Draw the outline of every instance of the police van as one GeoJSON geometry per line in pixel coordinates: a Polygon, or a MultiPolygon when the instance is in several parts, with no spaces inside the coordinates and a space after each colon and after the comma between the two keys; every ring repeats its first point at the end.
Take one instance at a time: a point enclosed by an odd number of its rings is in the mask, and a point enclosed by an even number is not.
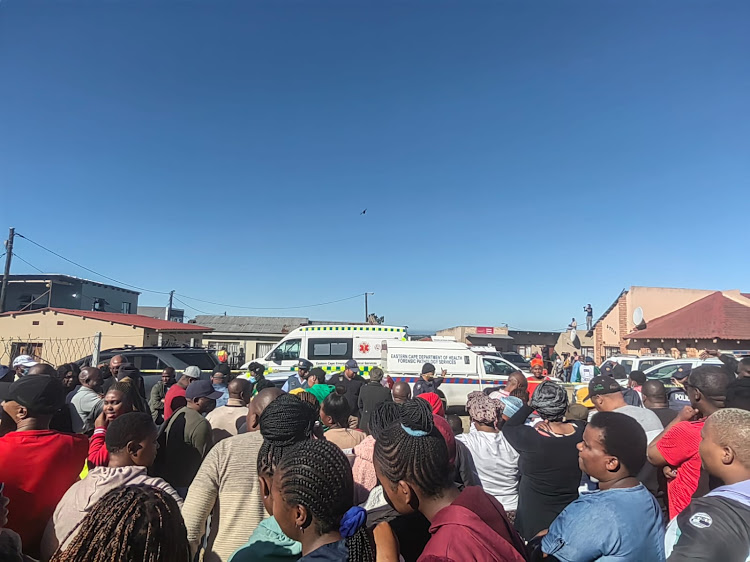
{"type": "MultiPolygon", "coordinates": [[[[299,327],[288,334],[262,358],[254,360],[266,367],[266,374],[282,371],[296,371],[298,360],[304,358],[310,361],[317,367],[321,367],[328,373],[343,371],[346,361],[352,359],[356,360],[362,374],[366,374],[372,367],[381,365],[381,348],[384,342],[398,341],[406,338],[406,328],[402,327],[375,325],[310,325],[299,327]]],[[[241,368],[246,369],[250,362],[246,362],[241,368]]]]}
{"type": "Polygon", "coordinates": [[[466,403],[466,397],[470,392],[479,391],[488,386],[497,386],[506,382],[509,374],[520,369],[501,356],[490,354],[491,350],[483,347],[476,349],[456,341],[395,341],[387,340],[381,347],[381,367],[395,381],[406,381],[412,386],[419,380],[423,363],[432,363],[436,369],[436,376],[440,376],[442,370],[448,371],[446,377],[439,389],[445,396],[448,406],[463,407],[466,403]]]}

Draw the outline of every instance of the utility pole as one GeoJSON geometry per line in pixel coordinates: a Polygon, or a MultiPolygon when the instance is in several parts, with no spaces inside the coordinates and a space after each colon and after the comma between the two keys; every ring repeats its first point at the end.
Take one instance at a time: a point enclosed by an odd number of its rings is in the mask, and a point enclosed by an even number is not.
{"type": "Polygon", "coordinates": [[[6,258],[5,265],[0,292],[0,313],[5,312],[6,295],[8,279],[10,272],[13,251],[13,247],[15,232],[15,230],[12,226],[9,230],[9,236],[6,245],[6,258]]]}
{"type": "Polygon", "coordinates": [[[171,290],[169,294],[169,302],[165,315],[165,319],[166,321],[170,321],[172,312],[173,304],[173,298],[175,291],[171,290]]]}
{"type": "Polygon", "coordinates": [[[376,293],[370,292],[371,293],[366,292],[365,294],[364,292],[365,302],[365,322],[368,322],[369,317],[368,302],[368,295],[373,295],[376,293]]]}

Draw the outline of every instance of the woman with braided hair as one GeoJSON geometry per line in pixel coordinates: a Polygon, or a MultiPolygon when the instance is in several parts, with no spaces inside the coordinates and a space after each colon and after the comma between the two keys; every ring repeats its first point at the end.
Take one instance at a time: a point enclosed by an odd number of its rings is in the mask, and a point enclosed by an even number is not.
{"type": "Polygon", "coordinates": [[[430,405],[422,400],[413,400],[402,405],[400,420],[383,431],[375,443],[374,461],[376,473],[391,504],[403,515],[419,511],[430,521],[430,532],[432,536],[418,560],[440,557],[465,562],[521,562],[526,560],[525,545],[511,525],[501,504],[492,496],[475,486],[467,487],[461,492],[453,482],[445,441],[435,427],[430,405]]]}
{"type": "Polygon", "coordinates": [[[578,498],[578,489],[581,479],[581,471],[579,467],[577,444],[582,440],[584,425],[563,421],[568,405],[567,392],[563,387],[551,381],[542,381],[534,393],[529,405],[525,404],[503,425],[502,432],[507,441],[519,454],[519,468],[521,476],[515,525],[521,536],[528,540],[532,539],[538,532],[548,527],[567,505],[578,498]],[[526,420],[535,409],[543,420],[534,427],[525,425],[526,420]]]}
{"type": "Polygon", "coordinates": [[[177,502],[168,492],[149,486],[127,486],[112,490],[99,500],[75,530],[75,538],[64,550],[58,549],[49,562],[185,562],[189,560],[189,549],[186,530],[177,502]]]}
{"type": "MultiPolygon", "coordinates": [[[[270,562],[297,561],[301,555],[301,545],[284,534],[274,516],[272,497],[273,478],[277,467],[286,452],[295,444],[311,440],[314,425],[318,418],[318,409],[313,403],[290,394],[283,394],[270,403],[260,416],[260,432],[264,439],[257,458],[257,470],[260,490],[265,510],[272,516],[263,520],[253,532],[248,542],[237,550],[230,558],[230,562],[270,562]]],[[[318,402],[311,394],[311,398],[318,402]]]]}
{"type": "Polygon", "coordinates": [[[350,464],[343,452],[336,445],[324,440],[312,440],[302,442],[285,452],[273,477],[272,498],[272,509],[280,527],[287,536],[302,543],[302,555],[300,562],[326,561],[335,562],[371,562],[375,559],[372,541],[364,525],[366,518],[365,509],[352,505],[353,481],[350,464]]]}

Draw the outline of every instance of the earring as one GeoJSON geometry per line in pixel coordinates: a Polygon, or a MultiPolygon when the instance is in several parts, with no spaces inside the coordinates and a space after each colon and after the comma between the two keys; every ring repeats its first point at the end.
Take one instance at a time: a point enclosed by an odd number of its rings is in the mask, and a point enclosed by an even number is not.
{"type": "Polygon", "coordinates": [[[298,527],[298,528],[303,535],[305,530],[304,527],[300,526],[298,526],[298,527]]]}

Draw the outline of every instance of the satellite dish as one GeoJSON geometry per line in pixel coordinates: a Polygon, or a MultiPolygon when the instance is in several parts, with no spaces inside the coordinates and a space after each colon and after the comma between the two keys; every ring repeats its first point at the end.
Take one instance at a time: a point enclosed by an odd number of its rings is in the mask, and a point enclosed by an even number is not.
{"type": "Polygon", "coordinates": [[[577,341],[577,333],[575,329],[571,329],[569,332],[570,336],[570,340],[571,344],[575,347],[577,347],[576,343],[577,341]]]}
{"type": "Polygon", "coordinates": [[[642,329],[646,327],[646,322],[645,324],[643,312],[642,307],[638,307],[634,310],[632,319],[634,324],[637,329],[642,329]]]}

